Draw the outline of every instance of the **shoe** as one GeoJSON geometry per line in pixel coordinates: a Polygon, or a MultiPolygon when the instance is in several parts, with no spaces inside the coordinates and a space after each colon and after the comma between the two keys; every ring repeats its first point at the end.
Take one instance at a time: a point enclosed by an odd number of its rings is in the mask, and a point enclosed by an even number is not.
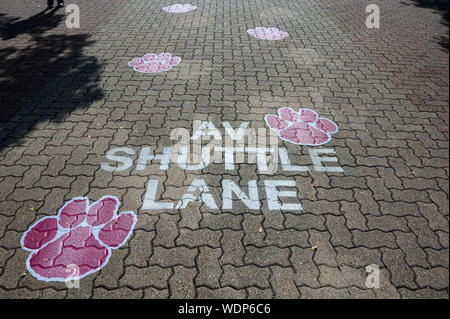
{"type": "Polygon", "coordinates": [[[53,0],[48,0],[47,2],[48,8],[52,8],[53,6],[53,0]]]}

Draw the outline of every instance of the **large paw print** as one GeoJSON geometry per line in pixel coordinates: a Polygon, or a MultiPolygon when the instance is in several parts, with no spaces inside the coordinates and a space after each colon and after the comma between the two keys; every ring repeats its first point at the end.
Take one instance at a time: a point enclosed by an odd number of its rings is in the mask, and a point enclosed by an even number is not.
{"type": "Polygon", "coordinates": [[[134,70],[139,72],[146,73],[157,73],[170,70],[173,66],[178,65],[181,61],[181,57],[176,56],[174,57],[169,53],[162,53],[158,55],[154,53],[149,53],[144,55],[144,56],[140,58],[136,58],[132,60],[128,63],[129,66],[134,68],[134,70]]]}
{"type": "Polygon", "coordinates": [[[269,128],[278,132],[280,138],[295,144],[302,145],[313,145],[313,146],[325,144],[331,140],[331,134],[336,133],[338,129],[337,125],[331,120],[324,118],[320,118],[316,112],[306,108],[300,109],[298,113],[290,108],[281,108],[278,112],[279,116],[273,115],[265,115],[265,121],[269,128]]]}
{"type": "Polygon", "coordinates": [[[55,217],[45,217],[38,221],[25,232],[21,240],[22,248],[32,252],[26,262],[28,271],[39,280],[48,281],[65,281],[76,278],[80,279],[90,274],[98,271],[108,262],[111,255],[111,249],[116,249],[120,247],[127,241],[135,226],[137,218],[134,212],[122,212],[117,217],[116,213],[120,203],[115,196],[105,196],[89,206],[89,199],[85,197],[75,197],[63,206],[55,217]],[[74,264],[77,268],[77,276],[73,276],[74,264]]]}
{"type": "Polygon", "coordinates": [[[247,30],[248,33],[253,36],[259,39],[268,40],[279,40],[283,39],[289,35],[286,31],[281,31],[277,28],[271,27],[272,28],[258,27],[254,28],[256,29],[251,29],[247,30]]]}
{"type": "Polygon", "coordinates": [[[163,10],[170,13],[184,13],[189,12],[193,10],[197,9],[197,7],[191,4],[174,4],[174,5],[163,7],[163,10]]]}

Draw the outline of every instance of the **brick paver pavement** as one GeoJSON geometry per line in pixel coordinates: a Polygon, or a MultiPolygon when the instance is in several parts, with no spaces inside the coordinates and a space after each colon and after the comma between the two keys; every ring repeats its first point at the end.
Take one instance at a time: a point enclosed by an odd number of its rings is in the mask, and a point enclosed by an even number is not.
{"type": "Polygon", "coordinates": [[[165,13],[161,8],[177,2],[165,0],[98,1],[73,0],[81,9],[81,29],[66,29],[64,9],[42,13],[45,1],[0,0],[0,117],[0,298],[310,298],[448,298],[448,18],[445,1],[379,0],[381,29],[365,28],[365,7],[374,1],[330,0],[191,0],[198,10],[182,14],[165,13]],[[238,164],[226,170],[224,164],[211,164],[202,170],[184,170],[173,163],[165,170],[157,160],[143,170],[136,170],[137,158],[145,145],[156,155],[173,144],[169,137],[173,128],[192,129],[194,120],[209,121],[223,133],[222,122],[229,122],[234,129],[246,121],[253,128],[265,128],[264,116],[284,106],[311,108],[340,126],[330,142],[321,146],[299,146],[280,139],[279,144],[287,149],[292,164],[307,166],[309,171],[288,171],[280,165],[274,174],[260,174],[256,164],[238,164]],[[105,195],[115,195],[121,200],[119,211],[136,211],[138,222],[127,244],[114,251],[106,267],[80,280],[80,289],[68,289],[64,283],[39,281],[27,271],[26,262],[29,252],[22,249],[20,240],[25,231],[42,217],[56,215],[60,207],[75,196],[86,196],[94,201],[105,195]],[[204,180],[218,208],[196,201],[181,209],[143,209],[143,201],[152,180],[158,181],[156,200],[177,203],[194,180],[204,180]],[[135,72],[126,63],[149,52],[169,52],[182,58],[181,63],[168,72],[149,74],[135,72]],[[222,188],[231,179],[248,195],[247,182],[255,179],[262,208],[252,210],[234,196],[233,209],[223,208],[222,188]],[[286,198],[286,202],[301,204],[303,209],[275,209],[266,185],[272,180],[294,181],[298,199],[286,198]],[[106,153],[116,147],[131,147],[134,163],[126,170],[110,172],[101,163],[115,164],[106,158],[106,153]],[[246,30],[260,26],[277,27],[290,35],[279,41],[263,41],[250,36],[246,30]],[[311,153],[318,149],[336,153],[337,163],[324,163],[344,171],[321,171],[313,167],[311,153]],[[367,289],[365,267],[372,264],[380,266],[380,289],[367,289]]]}

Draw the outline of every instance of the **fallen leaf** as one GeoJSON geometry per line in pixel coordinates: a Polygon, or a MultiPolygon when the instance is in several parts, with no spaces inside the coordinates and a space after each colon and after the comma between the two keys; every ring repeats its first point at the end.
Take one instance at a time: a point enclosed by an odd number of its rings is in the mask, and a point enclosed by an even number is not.
{"type": "Polygon", "coordinates": [[[316,251],[318,247],[319,246],[315,246],[311,247],[311,250],[316,251]]]}
{"type": "Polygon", "coordinates": [[[32,207],[31,206],[30,211],[35,211],[38,209],[36,207],[32,207]]]}

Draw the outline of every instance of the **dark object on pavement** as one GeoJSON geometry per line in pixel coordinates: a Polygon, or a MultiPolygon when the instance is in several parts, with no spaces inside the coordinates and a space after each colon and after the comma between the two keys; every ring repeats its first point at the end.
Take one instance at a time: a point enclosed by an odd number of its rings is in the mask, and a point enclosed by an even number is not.
{"type": "MultiPolygon", "coordinates": [[[[54,1],[55,0],[47,0],[48,7],[53,7],[54,1]]],[[[58,7],[63,7],[64,5],[64,1],[60,0],[58,0],[58,7]]]]}

